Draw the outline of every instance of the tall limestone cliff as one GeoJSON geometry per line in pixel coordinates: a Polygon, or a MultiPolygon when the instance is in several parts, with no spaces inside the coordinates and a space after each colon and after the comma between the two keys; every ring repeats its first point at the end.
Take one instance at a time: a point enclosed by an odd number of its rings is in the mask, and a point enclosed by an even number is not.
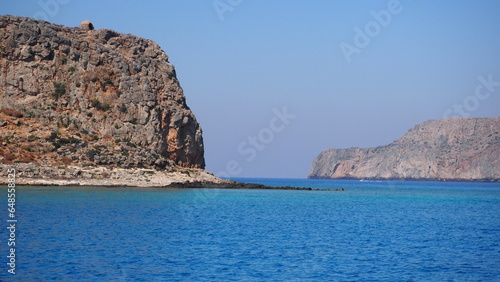
{"type": "Polygon", "coordinates": [[[389,145],[371,148],[328,149],[324,151],[317,156],[313,162],[309,178],[365,179],[450,180],[470,181],[468,180],[500,181],[500,118],[450,118],[448,119],[428,121],[415,126],[399,139],[389,145]]]}
{"type": "Polygon", "coordinates": [[[85,21],[78,27],[65,27],[34,19],[12,16],[0,16],[0,163],[34,163],[40,165],[110,166],[123,168],[140,167],[162,169],[172,167],[205,168],[202,131],[192,112],[187,105],[173,66],[168,62],[168,57],[155,42],[131,35],[122,34],[108,29],[94,30],[92,23],[85,21]]]}

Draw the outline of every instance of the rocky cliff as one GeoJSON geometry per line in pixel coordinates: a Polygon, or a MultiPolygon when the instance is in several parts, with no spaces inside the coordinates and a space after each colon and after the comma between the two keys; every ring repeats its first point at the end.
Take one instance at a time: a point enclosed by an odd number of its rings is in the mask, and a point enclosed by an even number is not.
{"type": "Polygon", "coordinates": [[[324,151],[317,156],[313,162],[309,178],[367,179],[390,179],[421,180],[500,181],[500,118],[451,118],[447,119],[428,121],[415,126],[399,139],[389,145],[371,148],[328,149],[324,151]]]}
{"type": "Polygon", "coordinates": [[[91,166],[101,166],[123,168],[139,167],[161,169],[176,167],[193,168],[205,168],[202,129],[187,105],[173,66],[162,49],[153,41],[104,29],[95,30],[91,22],[83,22],[80,27],[65,27],[34,19],[0,15],[0,164],[31,163],[44,166],[50,165],[63,166],[74,165],[82,167],[91,166]]]}

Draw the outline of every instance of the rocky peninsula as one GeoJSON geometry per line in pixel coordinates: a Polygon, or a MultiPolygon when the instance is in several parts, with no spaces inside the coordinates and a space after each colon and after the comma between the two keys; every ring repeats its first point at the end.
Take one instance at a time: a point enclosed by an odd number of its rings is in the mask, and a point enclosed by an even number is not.
{"type": "Polygon", "coordinates": [[[95,29],[93,23],[84,20],[78,27],[66,27],[35,19],[7,15],[0,18],[0,184],[6,184],[9,169],[14,168],[16,172],[16,184],[35,185],[137,186],[144,187],[186,187],[193,186],[250,188],[257,187],[221,179],[204,170],[205,164],[202,130],[193,113],[187,105],[184,94],[168,56],[155,42],[129,34],[122,34],[109,29],[95,29]]]}
{"type": "Polygon", "coordinates": [[[426,121],[415,126],[399,139],[388,145],[370,148],[329,149],[320,153],[314,160],[308,178],[357,179],[427,180],[450,181],[500,181],[500,118],[446,118],[448,119],[426,121]]]}

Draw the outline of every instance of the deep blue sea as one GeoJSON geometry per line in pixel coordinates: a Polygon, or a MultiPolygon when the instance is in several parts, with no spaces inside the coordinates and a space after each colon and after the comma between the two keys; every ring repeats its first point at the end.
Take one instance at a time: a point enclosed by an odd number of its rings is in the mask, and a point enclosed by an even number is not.
{"type": "Polygon", "coordinates": [[[0,281],[42,281],[53,280],[78,281],[356,281],[500,281],[500,184],[484,183],[410,182],[375,182],[293,179],[236,179],[241,181],[275,185],[306,186],[325,189],[344,188],[343,192],[321,191],[117,188],[47,187],[17,187],[16,276],[8,273],[7,187],[3,186],[0,214],[3,224],[0,235],[0,281]]]}

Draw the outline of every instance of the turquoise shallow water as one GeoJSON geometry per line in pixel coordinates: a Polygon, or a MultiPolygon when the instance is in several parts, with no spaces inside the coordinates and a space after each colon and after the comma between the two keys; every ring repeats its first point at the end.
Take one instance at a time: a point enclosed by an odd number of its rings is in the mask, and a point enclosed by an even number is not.
{"type": "MultiPolygon", "coordinates": [[[[500,281],[500,185],[480,183],[392,182],[368,182],[296,179],[237,179],[271,185],[307,186],[317,188],[345,188],[344,192],[183,189],[47,187],[19,187],[17,193],[18,222],[17,239],[17,275],[7,274],[7,231],[3,227],[0,235],[4,242],[0,248],[4,263],[0,279],[26,281],[63,280],[70,281],[81,280],[144,281],[159,280],[182,281],[273,280],[312,281],[335,280],[367,281],[380,280],[415,280],[500,281]]],[[[6,187],[1,187],[5,207],[0,215],[6,227],[6,187]]]]}

